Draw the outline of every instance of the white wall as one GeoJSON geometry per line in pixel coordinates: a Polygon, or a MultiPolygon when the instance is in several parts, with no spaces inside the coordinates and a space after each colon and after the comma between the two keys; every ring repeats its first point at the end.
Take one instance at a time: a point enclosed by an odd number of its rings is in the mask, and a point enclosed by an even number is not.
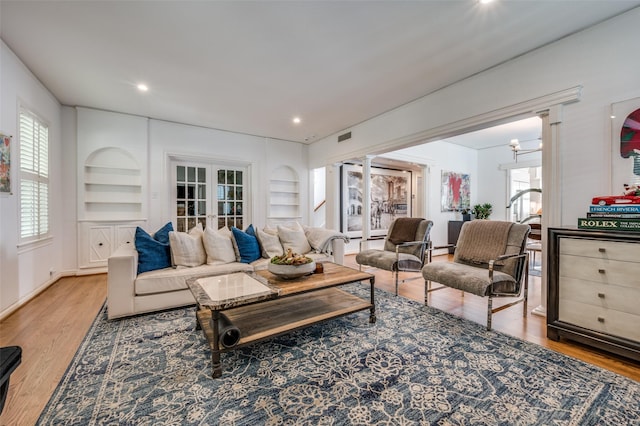
{"type": "MultiPolygon", "coordinates": [[[[147,178],[143,186],[148,189],[144,203],[148,229],[152,232],[171,218],[170,189],[167,158],[169,154],[202,159],[213,159],[226,164],[241,162],[251,167],[250,220],[260,228],[266,224],[269,176],[272,171],[283,164],[292,167],[300,177],[302,222],[308,224],[309,216],[307,189],[309,184],[306,147],[302,144],[155,120],[130,115],[84,108],[62,107],[50,92],[37,80],[3,42],[1,52],[0,74],[1,88],[0,132],[17,136],[18,105],[19,101],[41,116],[49,125],[50,144],[51,220],[52,238],[42,243],[18,247],[18,230],[17,170],[12,168],[13,195],[0,195],[0,318],[5,317],[61,276],[75,274],[78,270],[78,184],[77,173],[81,170],[87,155],[101,146],[118,146],[132,153],[138,159],[147,178]]],[[[17,165],[17,149],[13,149],[13,164],[17,165]]]]}
{"type": "Polygon", "coordinates": [[[506,207],[510,197],[508,193],[508,182],[509,178],[508,169],[513,168],[541,166],[541,152],[532,153],[520,158],[516,164],[513,158],[513,153],[506,144],[503,146],[490,148],[478,151],[478,180],[479,184],[477,190],[476,203],[489,203],[493,205],[491,219],[498,220],[512,220],[511,216],[506,207]]]}
{"type": "Polygon", "coordinates": [[[2,41],[0,48],[0,106],[0,132],[13,136],[11,153],[12,157],[11,182],[13,195],[0,195],[0,318],[7,312],[15,310],[23,300],[40,291],[58,277],[69,260],[66,251],[74,248],[65,246],[66,222],[65,211],[66,197],[62,173],[67,163],[64,157],[61,123],[62,107],[52,95],[32,74],[2,41]],[[19,105],[23,105],[41,117],[49,126],[50,222],[52,238],[43,242],[19,246],[19,232],[18,169],[18,131],[19,105]]]}
{"type": "MultiPolygon", "coordinates": [[[[337,137],[342,131],[313,143],[309,148],[310,167],[314,168],[367,154],[390,151],[423,142],[412,139],[412,135],[429,130],[446,132],[454,124],[474,117],[577,86],[583,86],[581,101],[564,106],[560,138],[561,192],[562,206],[548,206],[559,209],[562,225],[575,226],[577,217],[582,216],[593,195],[605,194],[618,189],[610,187],[611,165],[611,152],[609,108],[612,103],[640,96],[640,82],[637,71],[640,67],[640,56],[632,54],[640,37],[640,7],[604,23],[484,72],[351,128],[353,139],[337,144],[337,137]]],[[[451,136],[445,133],[440,138],[451,136]]]]}
{"type": "Polygon", "coordinates": [[[435,246],[447,244],[447,223],[451,220],[461,220],[461,214],[456,212],[441,212],[441,172],[445,171],[468,174],[470,175],[471,206],[480,200],[477,195],[480,181],[478,176],[479,166],[479,156],[477,150],[464,147],[440,141],[436,141],[394,152],[396,158],[412,158],[415,163],[429,165],[429,174],[428,178],[429,186],[429,198],[427,204],[427,211],[424,216],[434,222],[430,237],[435,246]]]}
{"type": "MultiPolygon", "coordinates": [[[[171,216],[171,177],[168,173],[168,160],[170,156],[205,160],[220,164],[249,166],[252,193],[245,195],[250,204],[244,208],[249,212],[249,220],[256,226],[263,227],[266,223],[268,192],[268,181],[272,171],[283,165],[287,165],[296,171],[300,179],[300,188],[307,188],[308,182],[306,148],[300,143],[277,140],[218,130],[154,120],[150,120],[149,137],[149,192],[151,196],[149,202],[149,220],[148,225],[152,231],[163,225],[171,216]]],[[[303,223],[308,224],[308,196],[305,191],[301,191],[302,219],[303,223]]]]}

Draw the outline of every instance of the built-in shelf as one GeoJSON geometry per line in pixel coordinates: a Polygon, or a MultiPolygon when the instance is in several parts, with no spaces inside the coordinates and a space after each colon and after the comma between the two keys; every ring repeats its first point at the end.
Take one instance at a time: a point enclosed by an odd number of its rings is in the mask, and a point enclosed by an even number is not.
{"type": "Polygon", "coordinates": [[[80,205],[79,218],[96,221],[107,220],[117,220],[123,217],[129,217],[138,221],[142,215],[142,175],[140,167],[134,157],[128,152],[120,148],[112,147],[105,147],[97,150],[90,154],[84,164],[82,180],[83,188],[83,199],[80,205]]]}
{"type": "Polygon", "coordinates": [[[273,171],[269,183],[269,218],[279,221],[286,220],[296,220],[300,219],[300,203],[299,180],[296,171],[287,166],[281,166],[273,171]]]}
{"type": "Polygon", "coordinates": [[[85,185],[99,185],[113,187],[117,186],[128,187],[133,187],[140,188],[141,186],[140,184],[134,183],[118,183],[108,182],[88,181],[84,181],[85,185]]]}
{"type": "Polygon", "coordinates": [[[123,172],[129,171],[139,173],[139,168],[137,167],[115,166],[111,165],[99,164],[90,164],[86,163],[84,168],[93,169],[103,169],[117,171],[125,171],[123,172]]]}

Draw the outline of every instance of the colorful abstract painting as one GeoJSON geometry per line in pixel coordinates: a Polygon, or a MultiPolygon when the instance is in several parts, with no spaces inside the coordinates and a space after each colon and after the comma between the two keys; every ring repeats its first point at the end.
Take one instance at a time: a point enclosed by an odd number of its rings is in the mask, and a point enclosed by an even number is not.
{"type": "Polygon", "coordinates": [[[11,137],[6,135],[0,134],[0,193],[11,193],[10,167],[11,161],[10,149],[11,147],[11,137]]]}
{"type": "Polygon", "coordinates": [[[611,122],[611,163],[610,167],[611,173],[611,194],[624,194],[629,186],[640,187],[640,97],[634,98],[611,104],[610,118],[611,122]]]}
{"type": "Polygon", "coordinates": [[[633,158],[633,174],[640,177],[640,109],[636,109],[626,117],[621,130],[620,139],[620,155],[624,158],[633,158]]]}
{"type": "Polygon", "coordinates": [[[468,174],[446,171],[442,171],[441,204],[441,211],[445,212],[450,211],[457,211],[470,208],[470,177],[468,174]]]}

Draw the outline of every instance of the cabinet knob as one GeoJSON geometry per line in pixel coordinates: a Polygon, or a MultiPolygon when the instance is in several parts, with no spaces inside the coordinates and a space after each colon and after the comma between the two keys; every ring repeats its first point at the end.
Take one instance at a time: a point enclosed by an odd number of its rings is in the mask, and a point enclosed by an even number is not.
{"type": "Polygon", "coordinates": [[[101,246],[99,247],[103,246],[103,243],[98,243],[98,246],[101,246]]]}
{"type": "Polygon", "coordinates": [[[130,241],[126,241],[126,244],[130,244],[131,242],[130,241]]]}
{"type": "Polygon", "coordinates": [[[605,294],[603,293],[598,293],[598,297],[603,299],[605,298],[605,294]]]}
{"type": "Polygon", "coordinates": [[[601,274],[605,274],[606,270],[605,272],[605,269],[598,269],[598,272],[601,274]]]}
{"type": "Polygon", "coordinates": [[[603,323],[605,322],[605,318],[603,317],[597,317],[598,322],[603,323]]]}
{"type": "Polygon", "coordinates": [[[607,252],[605,251],[607,250],[603,247],[601,247],[597,250],[601,253],[607,252]]]}

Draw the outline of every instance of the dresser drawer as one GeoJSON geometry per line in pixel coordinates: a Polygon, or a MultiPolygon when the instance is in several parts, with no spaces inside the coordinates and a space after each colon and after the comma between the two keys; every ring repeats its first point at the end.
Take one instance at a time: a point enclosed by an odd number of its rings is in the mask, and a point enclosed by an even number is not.
{"type": "Polygon", "coordinates": [[[640,263],[640,243],[611,241],[603,240],[596,240],[573,238],[560,238],[559,243],[559,251],[560,255],[564,254],[607,260],[614,260],[640,263]]]}
{"type": "Polygon", "coordinates": [[[640,343],[640,316],[618,311],[594,306],[570,300],[559,298],[559,320],[592,330],[605,333],[635,341],[640,343]]]}
{"type": "Polygon", "coordinates": [[[560,254],[559,278],[573,278],[611,285],[617,285],[625,287],[640,288],[640,263],[636,262],[621,261],[598,258],[581,257],[573,255],[560,254]]]}
{"type": "Polygon", "coordinates": [[[559,289],[559,296],[560,300],[579,302],[595,307],[620,311],[636,315],[640,315],[640,288],[635,288],[616,286],[586,281],[574,278],[561,278],[559,289]]]}

